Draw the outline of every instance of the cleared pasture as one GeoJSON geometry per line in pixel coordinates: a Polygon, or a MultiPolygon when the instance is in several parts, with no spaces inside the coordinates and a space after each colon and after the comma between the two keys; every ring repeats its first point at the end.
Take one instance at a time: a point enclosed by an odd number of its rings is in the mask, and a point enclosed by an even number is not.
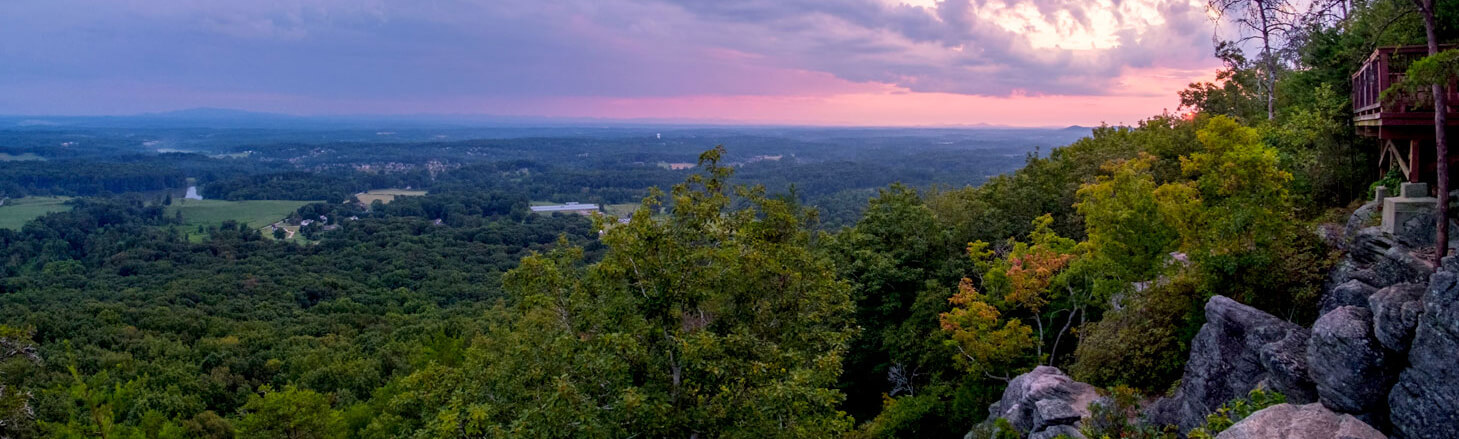
{"type": "Polygon", "coordinates": [[[253,229],[261,229],[294,213],[298,208],[315,201],[269,200],[251,200],[239,201],[174,199],[174,203],[166,208],[166,214],[170,216],[181,214],[183,223],[189,233],[189,239],[194,238],[196,226],[216,226],[230,220],[246,224],[253,229]]]}
{"type": "Polygon", "coordinates": [[[18,230],[31,220],[49,213],[71,210],[71,206],[64,204],[71,197],[26,197],[14,199],[6,199],[0,207],[0,229],[7,229],[18,230]]]}
{"type": "Polygon", "coordinates": [[[0,153],[0,161],[44,161],[45,158],[33,153],[23,153],[18,155],[7,153],[0,153]]]}
{"type": "Polygon", "coordinates": [[[393,189],[378,189],[356,194],[355,198],[367,206],[378,200],[385,204],[391,203],[396,197],[407,196],[423,196],[427,194],[427,191],[421,190],[393,189]]]}

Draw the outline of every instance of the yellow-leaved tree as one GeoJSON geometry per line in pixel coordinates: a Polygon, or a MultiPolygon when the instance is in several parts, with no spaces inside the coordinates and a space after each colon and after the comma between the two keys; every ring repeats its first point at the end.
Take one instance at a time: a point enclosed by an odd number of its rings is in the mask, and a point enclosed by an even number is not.
{"type": "Polygon", "coordinates": [[[1026,242],[1011,241],[1007,251],[1000,255],[983,242],[970,243],[968,251],[983,274],[982,285],[988,294],[978,291],[972,279],[963,279],[956,294],[948,300],[953,308],[940,316],[941,328],[950,335],[949,344],[959,352],[959,361],[968,372],[1000,378],[1030,364],[1030,359],[1042,363],[1055,355],[1063,333],[1068,332],[1078,305],[1067,289],[1058,287],[1058,275],[1077,259],[1075,241],[1059,236],[1051,230],[1053,219],[1049,214],[1033,220],[1033,229],[1026,242]],[[1062,316],[1066,323],[1061,330],[1053,322],[1062,316]]]}

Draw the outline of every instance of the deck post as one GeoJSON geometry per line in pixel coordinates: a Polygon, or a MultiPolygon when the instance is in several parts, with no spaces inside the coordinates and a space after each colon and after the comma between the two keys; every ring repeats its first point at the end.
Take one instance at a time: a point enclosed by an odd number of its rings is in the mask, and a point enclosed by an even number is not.
{"type": "Polygon", "coordinates": [[[1409,163],[1408,167],[1410,171],[1408,177],[1409,183],[1418,183],[1420,180],[1420,144],[1420,140],[1416,139],[1411,139],[1409,147],[1409,155],[1408,159],[1409,163]]]}

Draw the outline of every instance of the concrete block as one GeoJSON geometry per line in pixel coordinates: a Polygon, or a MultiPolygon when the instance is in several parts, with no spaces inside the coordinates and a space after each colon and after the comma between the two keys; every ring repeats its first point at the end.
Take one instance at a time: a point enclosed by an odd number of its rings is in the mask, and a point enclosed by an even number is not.
{"type": "Polygon", "coordinates": [[[1400,197],[1407,198],[1421,198],[1428,197],[1427,183],[1402,183],[1400,186],[1400,197]]]}
{"type": "MultiPolygon", "coordinates": [[[[1432,197],[1390,197],[1383,200],[1383,210],[1380,230],[1385,233],[1396,234],[1402,232],[1401,228],[1412,219],[1416,217],[1432,215],[1436,208],[1437,199],[1432,197]]],[[[1409,183],[1404,183],[1404,193],[1409,191],[1409,183]]],[[[1421,182],[1415,185],[1423,185],[1421,182]]]]}

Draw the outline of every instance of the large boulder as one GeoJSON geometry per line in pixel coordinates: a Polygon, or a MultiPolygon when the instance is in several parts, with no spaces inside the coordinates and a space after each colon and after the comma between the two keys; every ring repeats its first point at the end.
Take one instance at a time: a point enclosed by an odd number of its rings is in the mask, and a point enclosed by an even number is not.
{"type": "Polygon", "coordinates": [[[1289,401],[1303,403],[1316,401],[1316,390],[1308,374],[1307,356],[1308,330],[1299,326],[1222,296],[1214,296],[1205,306],[1206,322],[1192,341],[1191,352],[1181,383],[1174,396],[1156,401],[1144,412],[1147,419],[1156,424],[1173,424],[1186,431],[1204,423],[1205,417],[1226,402],[1247,395],[1252,389],[1263,386],[1287,395],[1289,401]]]}
{"type": "Polygon", "coordinates": [[[1351,279],[1329,290],[1322,298],[1320,303],[1321,309],[1319,315],[1328,313],[1332,310],[1342,306],[1369,306],[1369,297],[1380,290],[1359,279],[1351,279]]]}
{"type": "Polygon", "coordinates": [[[1372,265],[1372,269],[1376,276],[1374,286],[1381,288],[1402,283],[1423,283],[1434,270],[1434,266],[1428,261],[1414,254],[1411,249],[1401,245],[1396,245],[1386,250],[1372,265]]]}
{"type": "Polygon", "coordinates": [[[1374,335],[1384,348],[1396,352],[1407,352],[1418,320],[1423,311],[1422,297],[1428,287],[1424,284],[1404,283],[1385,288],[1376,292],[1369,297],[1367,307],[1373,312],[1374,335]]]}
{"type": "Polygon", "coordinates": [[[1428,260],[1414,255],[1412,249],[1390,235],[1382,232],[1378,227],[1369,227],[1359,230],[1353,237],[1351,243],[1347,246],[1348,254],[1334,269],[1328,285],[1328,290],[1354,278],[1377,288],[1381,288],[1405,282],[1423,283],[1433,271],[1434,267],[1428,260]]]}
{"type": "Polygon", "coordinates": [[[1000,418],[1007,419],[1013,427],[1023,433],[1035,433],[1053,426],[1074,424],[1080,419],[1089,417],[1089,403],[1098,398],[1097,390],[1094,386],[1073,380],[1056,368],[1047,366],[1040,366],[1011,380],[999,402],[990,407],[990,421],[1000,418]]]}
{"type": "Polygon", "coordinates": [[[1027,439],[1058,439],[1062,438],[1073,439],[1087,439],[1078,428],[1068,425],[1057,425],[1042,431],[1030,434],[1027,439]]]}
{"type": "Polygon", "coordinates": [[[1388,397],[1394,436],[1401,438],[1459,438],[1459,262],[1453,257],[1444,258],[1442,269],[1431,276],[1428,289],[1422,299],[1424,309],[1416,327],[1408,355],[1408,367],[1404,369],[1388,397]]]}
{"type": "Polygon", "coordinates": [[[1320,404],[1293,405],[1289,404],[1279,404],[1256,412],[1233,425],[1218,435],[1216,439],[1385,439],[1384,435],[1379,431],[1351,415],[1335,413],[1320,404]]]}
{"type": "Polygon", "coordinates": [[[1389,249],[1400,245],[1392,236],[1384,233],[1377,226],[1361,228],[1353,237],[1348,249],[1348,255],[1357,265],[1366,266],[1373,264],[1383,257],[1389,249]]]}
{"type": "Polygon", "coordinates": [[[1067,402],[1061,399],[1036,400],[1034,414],[1034,424],[1033,431],[1041,431],[1053,426],[1062,425],[1075,425],[1088,413],[1082,414],[1077,411],[1067,402]]]}
{"type": "Polygon", "coordinates": [[[1374,226],[1378,223],[1380,219],[1382,203],[1380,199],[1376,201],[1368,202],[1356,209],[1346,222],[1343,229],[1343,240],[1339,243],[1339,247],[1346,250],[1348,244],[1353,242],[1356,238],[1358,233],[1365,228],[1374,226]]]}
{"type": "Polygon", "coordinates": [[[1354,306],[1343,306],[1321,316],[1314,325],[1308,347],[1308,363],[1322,403],[1331,409],[1343,412],[1365,414],[1374,412],[1382,407],[1388,386],[1391,381],[1387,372],[1385,355],[1373,332],[1372,313],[1367,309],[1354,306]]]}

